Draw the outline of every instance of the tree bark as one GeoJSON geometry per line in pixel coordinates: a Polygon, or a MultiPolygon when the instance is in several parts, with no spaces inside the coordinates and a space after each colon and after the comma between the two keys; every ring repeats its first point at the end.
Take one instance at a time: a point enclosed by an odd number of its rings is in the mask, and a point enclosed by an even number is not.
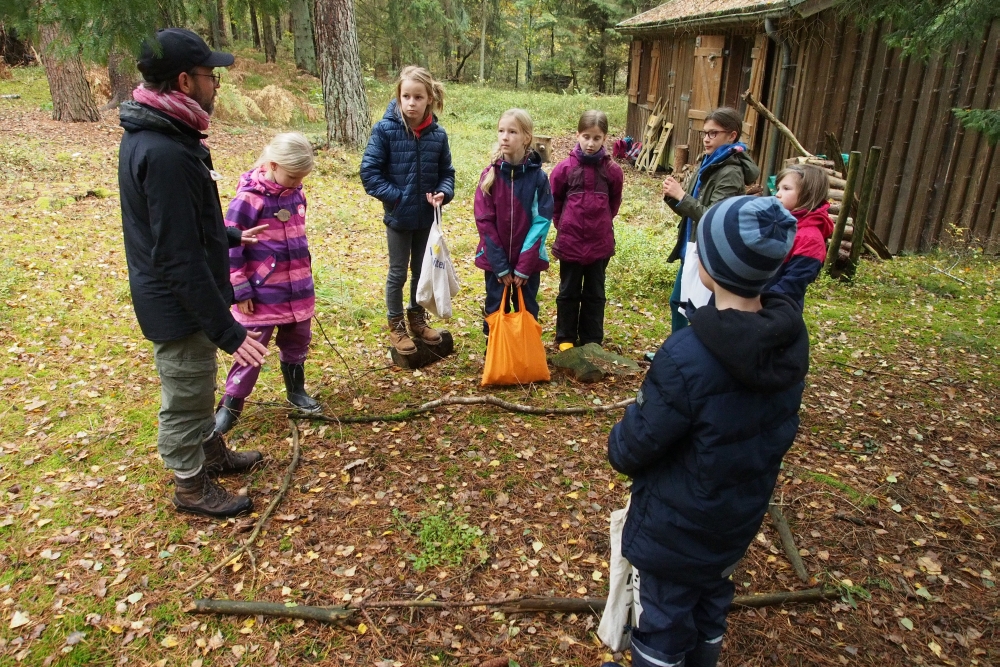
{"type": "Polygon", "coordinates": [[[353,0],[316,0],[314,26],[323,91],[328,141],[359,149],[365,147],[371,128],[369,106],[362,76],[353,0]]]}
{"type": "Polygon", "coordinates": [[[250,17],[253,43],[254,47],[259,50],[261,49],[261,38],[258,18],[255,6],[253,2],[249,2],[248,5],[250,17]]]}
{"type": "Polygon", "coordinates": [[[486,41],[487,19],[487,0],[483,0],[481,33],[480,40],[480,51],[479,74],[479,85],[485,85],[485,63],[486,41]]]}
{"type": "Polygon", "coordinates": [[[291,0],[291,28],[294,40],[294,55],[296,66],[314,76],[318,74],[316,59],[316,54],[309,0],[291,0]]]}
{"type": "Polygon", "coordinates": [[[402,40],[397,37],[401,34],[403,21],[402,17],[403,5],[402,0],[388,0],[387,7],[387,31],[390,38],[390,68],[394,74],[398,73],[402,67],[401,44],[402,40]]]}
{"type": "Polygon", "coordinates": [[[262,38],[265,57],[265,62],[270,63],[276,62],[276,45],[274,39],[274,33],[272,27],[272,18],[267,14],[263,14],[261,18],[261,22],[262,38]]]}
{"type": "Polygon", "coordinates": [[[102,110],[109,110],[117,107],[123,102],[132,99],[132,93],[139,80],[139,76],[135,64],[135,59],[127,52],[117,49],[112,49],[108,56],[108,69],[111,92],[111,97],[102,110]]]}
{"type": "Polygon", "coordinates": [[[213,49],[217,49],[221,48],[223,39],[222,34],[222,29],[216,0],[208,0],[204,7],[209,22],[210,30],[210,44],[213,49]]]}
{"type": "Polygon", "coordinates": [[[93,100],[85,75],[78,49],[69,46],[68,41],[62,34],[59,24],[42,24],[39,29],[42,54],[53,106],[52,119],[67,122],[96,122],[100,120],[100,114],[93,100]]]}
{"type": "Polygon", "coordinates": [[[228,13],[226,0],[215,0],[216,11],[220,28],[220,47],[225,48],[229,47],[233,38],[230,28],[230,23],[228,19],[228,13]]]}

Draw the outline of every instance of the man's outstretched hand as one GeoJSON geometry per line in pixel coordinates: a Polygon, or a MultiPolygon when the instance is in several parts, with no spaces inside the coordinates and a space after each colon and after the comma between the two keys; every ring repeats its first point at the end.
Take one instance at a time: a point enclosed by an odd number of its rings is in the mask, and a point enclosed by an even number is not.
{"type": "Polygon", "coordinates": [[[261,336],[261,332],[257,332],[247,331],[247,336],[241,345],[233,354],[234,360],[242,366],[250,366],[259,367],[267,353],[267,348],[256,340],[261,336]]]}

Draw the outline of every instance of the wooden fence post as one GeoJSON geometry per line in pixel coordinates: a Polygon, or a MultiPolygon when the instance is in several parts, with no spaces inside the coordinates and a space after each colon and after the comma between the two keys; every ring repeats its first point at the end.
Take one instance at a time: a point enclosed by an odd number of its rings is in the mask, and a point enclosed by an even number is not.
{"type": "Polygon", "coordinates": [[[851,151],[847,169],[846,182],[841,203],[840,210],[832,237],[830,241],[824,268],[833,276],[839,253],[840,246],[843,239],[845,226],[852,207],[854,196],[854,188],[861,159],[861,153],[857,151],[851,151]]]}
{"type": "Polygon", "coordinates": [[[869,151],[861,184],[860,199],[857,214],[854,223],[854,232],[852,238],[852,246],[845,274],[853,278],[858,266],[863,249],[871,203],[874,198],[876,181],[882,148],[877,146],[872,146],[869,151]]]}

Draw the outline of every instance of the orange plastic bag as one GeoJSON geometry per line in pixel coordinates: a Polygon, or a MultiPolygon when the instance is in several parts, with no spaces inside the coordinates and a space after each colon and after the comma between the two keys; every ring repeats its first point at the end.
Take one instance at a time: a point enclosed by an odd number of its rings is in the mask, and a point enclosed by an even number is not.
{"type": "Polygon", "coordinates": [[[522,385],[551,379],[541,338],[542,328],[530,313],[523,309],[523,297],[521,287],[517,287],[519,311],[507,312],[509,287],[505,287],[500,309],[485,317],[490,331],[481,385],[522,385]]]}

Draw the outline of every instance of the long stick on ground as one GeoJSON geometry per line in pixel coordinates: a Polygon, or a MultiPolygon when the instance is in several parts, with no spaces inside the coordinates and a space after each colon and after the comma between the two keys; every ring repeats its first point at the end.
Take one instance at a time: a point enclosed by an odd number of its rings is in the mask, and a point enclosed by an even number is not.
{"type": "Polygon", "coordinates": [[[809,579],[805,566],[796,546],[789,526],[785,518],[781,509],[773,503],[769,503],[768,511],[771,517],[772,521],[779,534],[784,550],[798,577],[806,584],[809,579]]]}
{"type": "MultiPolygon", "coordinates": [[[[197,614],[209,614],[251,616],[258,615],[321,621],[330,623],[347,620],[357,611],[363,611],[366,607],[395,608],[422,608],[443,609],[474,606],[499,607],[506,613],[554,612],[559,613],[602,613],[606,603],[606,598],[565,598],[543,597],[539,598],[453,602],[418,600],[395,600],[363,605],[358,608],[337,606],[319,607],[266,602],[204,599],[195,600],[195,605],[191,612],[197,614]]],[[[791,603],[817,602],[838,597],[840,593],[834,588],[815,588],[807,590],[736,596],[732,603],[734,607],[756,608],[791,603]]]]}
{"type": "Polygon", "coordinates": [[[801,144],[788,127],[781,122],[772,112],[755,99],[749,89],[743,94],[743,99],[752,106],[763,116],[774,125],[777,130],[786,138],[799,153],[805,157],[813,157],[813,154],[807,151],[801,144]]]}
{"type": "Polygon", "coordinates": [[[263,527],[286,494],[298,465],[300,456],[300,443],[298,427],[295,421],[290,420],[293,448],[292,459],[286,470],[281,486],[264,513],[260,516],[254,529],[243,545],[213,567],[183,590],[183,594],[189,593],[250,549],[256,540],[263,527]]]}
{"type": "Polygon", "coordinates": [[[512,412],[541,415],[573,415],[612,411],[622,409],[635,402],[634,397],[608,405],[592,405],[562,408],[551,408],[531,406],[509,402],[490,395],[482,396],[448,396],[425,403],[417,407],[386,415],[363,415],[329,416],[320,414],[314,415],[301,415],[302,419],[317,421],[344,423],[360,423],[406,421],[417,415],[451,405],[491,405],[512,412]]]}

